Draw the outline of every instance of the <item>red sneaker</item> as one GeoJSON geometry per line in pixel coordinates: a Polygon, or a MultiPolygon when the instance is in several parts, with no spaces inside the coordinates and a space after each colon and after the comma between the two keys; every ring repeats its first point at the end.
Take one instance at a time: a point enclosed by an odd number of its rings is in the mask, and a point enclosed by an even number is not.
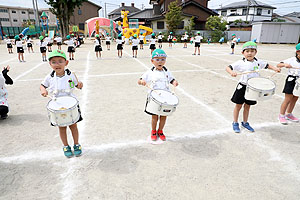
{"type": "Polygon", "coordinates": [[[151,139],[152,141],[156,141],[157,139],[157,131],[156,130],[152,130],[151,133],[151,139]]]}
{"type": "Polygon", "coordinates": [[[158,134],[160,139],[164,141],[166,140],[166,139],[165,135],[164,135],[162,130],[158,130],[158,134]]]}

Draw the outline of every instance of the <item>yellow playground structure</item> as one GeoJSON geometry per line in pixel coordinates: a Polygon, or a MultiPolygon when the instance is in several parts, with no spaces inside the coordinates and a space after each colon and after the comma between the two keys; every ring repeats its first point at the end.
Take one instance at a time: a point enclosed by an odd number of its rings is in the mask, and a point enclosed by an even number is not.
{"type": "Polygon", "coordinates": [[[135,34],[140,35],[140,31],[142,30],[146,31],[143,34],[144,38],[144,42],[147,35],[151,35],[153,31],[151,28],[145,26],[139,25],[138,28],[129,28],[129,25],[127,16],[129,12],[130,11],[121,11],[121,15],[123,19],[122,34],[126,37],[124,38],[129,38],[135,34]]]}

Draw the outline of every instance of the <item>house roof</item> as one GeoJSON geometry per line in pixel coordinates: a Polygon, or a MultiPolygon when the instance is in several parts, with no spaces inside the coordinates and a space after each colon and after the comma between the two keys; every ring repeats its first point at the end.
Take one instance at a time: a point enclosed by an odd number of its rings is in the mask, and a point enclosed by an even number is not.
{"type": "MultiPolygon", "coordinates": [[[[235,8],[247,8],[248,6],[248,1],[242,1],[238,2],[232,3],[217,9],[217,10],[221,10],[235,8]]],[[[276,9],[276,7],[271,6],[267,4],[263,3],[259,1],[254,0],[250,0],[249,3],[249,7],[260,7],[276,9]]]]}
{"type": "Polygon", "coordinates": [[[293,12],[291,13],[290,13],[286,15],[283,16],[292,17],[296,17],[300,18],[300,12],[293,12]]]}
{"type": "Polygon", "coordinates": [[[151,8],[146,8],[146,9],[133,13],[128,15],[128,18],[141,18],[146,19],[160,16],[162,15],[154,15],[153,13],[153,9],[151,8]]]}
{"type": "Polygon", "coordinates": [[[124,10],[129,11],[129,14],[132,14],[136,12],[141,11],[141,10],[135,7],[129,6],[123,6],[110,12],[108,15],[121,15],[121,12],[124,8],[124,10]]]}
{"type": "Polygon", "coordinates": [[[196,2],[192,0],[189,1],[181,3],[181,6],[184,7],[188,6],[189,5],[194,5],[199,8],[203,10],[212,15],[218,15],[217,13],[212,10],[208,8],[203,6],[197,2],[196,2]]]}

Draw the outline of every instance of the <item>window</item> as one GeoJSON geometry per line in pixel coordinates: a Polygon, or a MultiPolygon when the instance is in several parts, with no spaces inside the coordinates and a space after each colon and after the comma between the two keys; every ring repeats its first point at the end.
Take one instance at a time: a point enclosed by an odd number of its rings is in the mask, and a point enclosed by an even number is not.
{"type": "Polygon", "coordinates": [[[28,20],[24,19],[23,18],[23,22],[26,22],[28,20]]]}
{"type": "Polygon", "coordinates": [[[35,19],[30,19],[31,22],[35,22],[35,19]]]}
{"type": "Polygon", "coordinates": [[[6,9],[0,9],[0,12],[8,13],[8,10],[6,9]]]}
{"type": "Polygon", "coordinates": [[[81,9],[78,10],[78,15],[81,15],[82,13],[81,9]]]}
{"type": "Polygon", "coordinates": [[[13,22],[18,22],[18,20],[17,19],[13,19],[13,22]]]}
{"type": "Polygon", "coordinates": [[[157,29],[164,29],[164,21],[157,21],[157,29]]]}
{"type": "Polygon", "coordinates": [[[84,30],[84,23],[79,23],[79,30],[84,30]]]}
{"type": "Polygon", "coordinates": [[[20,12],[23,14],[26,14],[26,12],[24,11],[20,12]]]}
{"type": "Polygon", "coordinates": [[[263,9],[259,8],[257,10],[257,15],[261,15],[262,14],[262,10],[263,9]]]}
{"type": "Polygon", "coordinates": [[[227,16],[227,11],[221,11],[221,16],[227,16]]]}
{"type": "Polygon", "coordinates": [[[0,18],[0,21],[4,21],[8,22],[9,20],[9,18],[0,18]]]}
{"type": "Polygon", "coordinates": [[[271,14],[271,10],[268,10],[268,14],[271,14]]]}
{"type": "Polygon", "coordinates": [[[34,14],[34,12],[30,11],[29,10],[29,14],[34,14]]]}
{"type": "Polygon", "coordinates": [[[179,29],[183,29],[184,27],[184,21],[181,21],[181,25],[180,23],[177,28],[179,29]]]}
{"type": "Polygon", "coordinates": [[[231,14],[230,15],[232,16],[237,15],[237,10],[235,8],[234,10],[230,10],[231,14]]]}
{"type": "Polygon", "coordinates": [[[16,11],[14,10],[12,10],[12,13],[16,13],[16,11]]]}
{"type": "Polygon", "coordinates": [[[247,15],[247,9],[243,9],[242,11],[242,15],[247,15]]]}

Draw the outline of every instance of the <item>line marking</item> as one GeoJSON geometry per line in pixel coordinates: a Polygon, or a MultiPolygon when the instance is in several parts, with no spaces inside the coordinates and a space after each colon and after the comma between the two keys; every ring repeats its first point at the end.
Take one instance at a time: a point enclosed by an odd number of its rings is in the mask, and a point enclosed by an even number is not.
{"type": "Polygon", "coordinates": [[[40,63],[37,65],[33,68],[32,68],[29,70],[21,74],[14,79],[14,81],[16,81],[22,77],[28,74],[38,68],[44,64],[47,64],[45,63],[40,63]]]}
{"type": "MultiPolygon", "coordinates": [[[[0,162],[18,164],[26,162],[37,161],[43,161],[48,162],[46,161],[52,162],[52,160],[61,158],[65,159],[61,153],[61,151],[55,150],[53,151],[36,151],[38,152],[30,151],[25,153],[21,155],[6,157],[0,157],[0,162]]],[[[144,139],[145,140],[127,141],[123,141],[91,146],[87,147],[84,147],[84,152],[85,152],[82,156],[84,157],[96,152],[101,152],[112,151],[124,148],[138,147],[138,146],[146,144],[151,144],[151,141],[144,139]]],[[[167,141],[177,141],[189,139],[198,139],[204,137],[213,137],[218,135],[229,134],[233,136],[245,135],[246,134],[235,134],[230,126],[223,128],[211,130],[201,131],[182,135],[167,135],[167,141]]],[[[248,133],[253,135],[259,134],[258,131],[263,128],[278,126],[283,126],[278,122],[266,122],[264,123],[256,124],[252,127],[257,131],[254,133],[248,133]]],[[[68,168],[68,172],[64,173],[64,177],[68,177],[71,174],[68,168]]],[[[76,159],[69,159],[74,161],[76,165],[76,159]]],[[[248,134],[246,131],[244,132],[248,134]]]]}
{"type": "Polygon", "coordinates": [[[13,58],[12,58],[8,60],[1,62],[0,65],[4,64],[18,58],[15,57],[13,58]]]}

